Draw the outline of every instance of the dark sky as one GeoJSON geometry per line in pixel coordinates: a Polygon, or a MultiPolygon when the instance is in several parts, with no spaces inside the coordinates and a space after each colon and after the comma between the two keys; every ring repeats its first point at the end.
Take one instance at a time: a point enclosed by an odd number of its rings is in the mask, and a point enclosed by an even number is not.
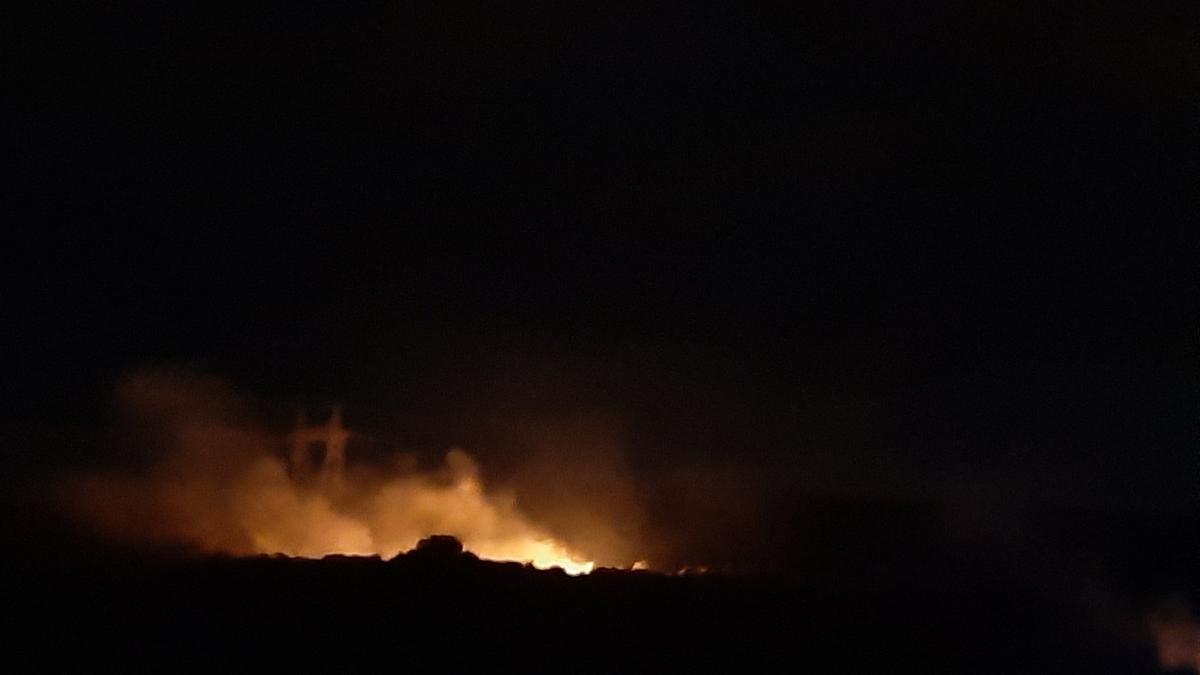
{"type": "MultiPolygon", "coordinates": [[[[727,464],[815,489],[862,495],[880,487],[982,483],[1116,510],[1195,503],[1200,486],[1197,236],[1197,10],[1194,2],[754,2],[655,10],[644,3],[281,3],[250,9],[243,3],[146,2],[42,9],[5,22],[9,177],[6,181],[5,416],[27,439],[102,423],[114,379],[136,366],[180,363],[229,378],[256,395],[277,402],[346,400],[362,425],[414,445],[488,444],[478,419],[564,419],[598,410],[619,420],[632,465],[645,468],[681,463],[727,464]]],[[[85,448],[30,459],[29,445],[6,446],[17,462],[77,461],[85,448]]]]}

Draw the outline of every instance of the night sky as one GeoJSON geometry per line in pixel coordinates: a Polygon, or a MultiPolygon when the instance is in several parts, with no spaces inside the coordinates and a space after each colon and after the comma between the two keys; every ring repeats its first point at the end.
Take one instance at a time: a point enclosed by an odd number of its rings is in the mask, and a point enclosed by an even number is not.
{"type": "Polygon", "coordinates": [[[459,443],[500,468],[535,429],[601,425],[637,476],[665,476],[672,467],[706,466],[756,490],[864,498],[981,489],[1019,498],[1116,512],[1196,507],[1200,498],[1198,237],[1195,231],[1198,67],[1196,3],[1024,2],[782,2],[657,9],[639,3],[268,3],[125,2],[43,8],[5,21],[6,124],[4,403],[10,474],[105,462],[105,444],[78,442],[108,422],[113,382],[132,369],[168,365],[218,375],[287,414],[296,403],[346,402],[350,424],[398,446],[438,450],[459,443]]]}

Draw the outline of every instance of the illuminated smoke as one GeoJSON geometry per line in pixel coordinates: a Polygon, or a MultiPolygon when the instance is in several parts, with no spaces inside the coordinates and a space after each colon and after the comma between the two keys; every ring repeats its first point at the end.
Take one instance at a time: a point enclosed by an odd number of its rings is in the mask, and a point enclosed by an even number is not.
{"type": "Polygon", "coordinates": [[[134,541],[186,544],[203,551],[236,554],[279,553],[307,558],[336,553],[390,556],[413,548],[420,539],[436,534],[452,534],[483,559],[526,561],[539,568],[560,567],[571,574],[592,571],[591,558],[551,536],[518,509],[514,498],[485,491],[477,463],[467,452],[452,448],[439,468],[419,472],[411,458],[401,457],[388,469],[349,462],[343,469],[341,456],[306,476],[307,467],[296,466],[295,444],[288,461],[285,439],[264,429],[244,415],[245,406],[228,386],[215,379],[170,372],[147,372],[127,378],[118,387],[118,400],[140,430],[136,440],[158,450],[142,471],[125,470],[74,476],[63,483],[62,495],[69,509],[106,535],[134,541]]]}
{"type": "Polygon", "coordinates": [[[1174,604],[1164,608],[1150,617],[1149,623],[1157,651],[1159,663],[1162,668],[1172,670],[1183,670],[1190,669],[1200,672],[1200,621],[1195,617],[1181,604],[1174,604]]]}

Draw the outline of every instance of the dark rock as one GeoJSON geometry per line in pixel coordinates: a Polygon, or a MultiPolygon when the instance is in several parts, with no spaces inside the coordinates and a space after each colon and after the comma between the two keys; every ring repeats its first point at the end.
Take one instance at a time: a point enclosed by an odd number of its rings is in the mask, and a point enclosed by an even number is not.
{"type": "Polygon", "coordinates": [[[452,559],[462,554],[464,549],[462,542],[452,535],[433,535],[419,541],[414,551],[418,557],[436,559],[452,559]]]}

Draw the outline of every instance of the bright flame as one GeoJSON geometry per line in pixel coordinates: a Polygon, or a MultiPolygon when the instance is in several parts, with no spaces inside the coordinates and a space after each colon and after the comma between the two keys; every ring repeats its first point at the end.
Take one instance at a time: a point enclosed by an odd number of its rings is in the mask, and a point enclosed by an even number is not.
{"type": "Polygon", "coordinates": [[[237,554],[283,554],[316,559],[331,554],[392,556],[414,549],[418,541],[435,534],[450,534],[483,560],[526,562],[539,569],[560,568],[572,575],[591,573],[595,564],[531,523],[515,506],[514,501],[486,493],[473,458],[461,450],[451,450],[442,469],[431,473],[409,472],[381,478],[372,474],[346,475],[344,480],[298,484],[289,477],[285,464],[272,457],[262,457],[230,476],[196,473],[180,478],[115,475],[92,476],[79,480],[69,492],[77,509],[93,518],[102,528],[118,536],[190,542],[210,551],[237,554]]]}
{"type": "Polygon", "coordinates": [[[560,544],[552,540],[522,540],[492,549],[482,548],[473,551],[483,559],[502,561],[518,561],[527,563],[538,569],[546,570],[558,567],[571,576],[590,573],[594,567],[594,561],[581,561],[575,558],[560,544]]]}
{"type": "Polygon", "coordinates": [[[595,563],[534,524],[517,507],[513,497],[485,492],[475,460],[461,449],[448,452],[443,466],[430,471],[417,471],[415,461],[398,461],[393,469],[344,464],[340,451],[318,471],[305,473],[281,458],[281,439],[246,422],[234,398],[220,382],[152,373],[131,378],[118,389],[124,403],[153,433],[145,442],[162,450],[157,462],[144,473],[115,472],[77,477],[64,483],[63,496],[71,510],[109,534],[131,540],[187,543],[208,551],[240,555],[265,553],[314,558],[335,554],[392,556],[413,549],[420,540],[435,534],[451,534],[482,559],[528,563],[540,569],[559,567],[571,574],[589,573],[595,563]]]}

